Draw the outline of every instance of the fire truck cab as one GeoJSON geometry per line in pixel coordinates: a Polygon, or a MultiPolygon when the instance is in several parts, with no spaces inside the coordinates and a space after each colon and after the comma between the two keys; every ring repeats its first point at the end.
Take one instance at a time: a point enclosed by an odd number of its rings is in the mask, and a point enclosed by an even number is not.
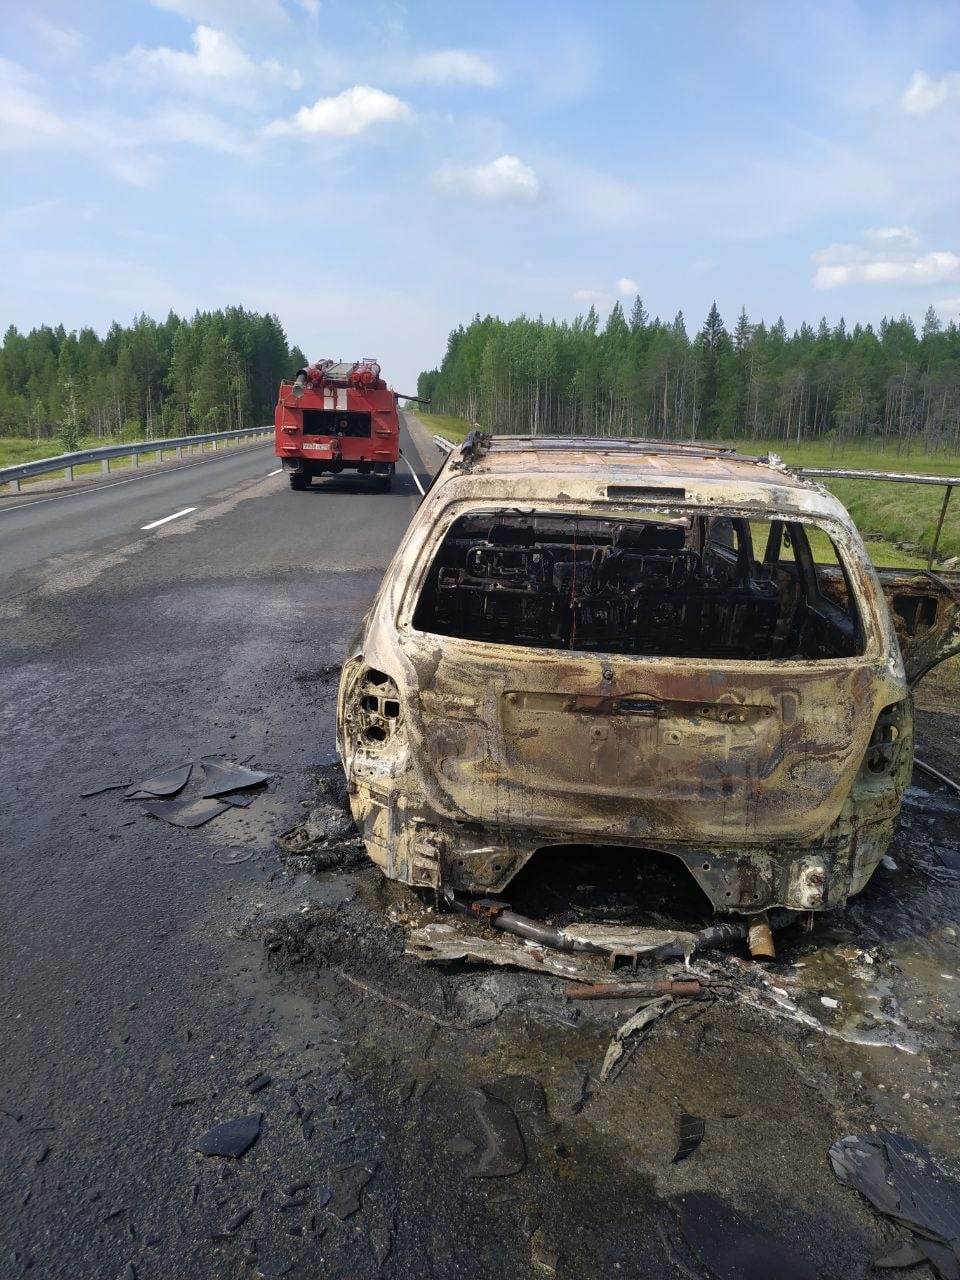
{"type": "Polygon", "coordinates": [[[352,471],[375,477],[380,490],[390,490],[399,454],[399,423],[396,394],[381,377],[380,365],[371,358],[351,363],[320,360],[298,371],[293,382],[281,382],[275,414],[275,451],[294,491],[308,488],[314,476],[352,471]]]}

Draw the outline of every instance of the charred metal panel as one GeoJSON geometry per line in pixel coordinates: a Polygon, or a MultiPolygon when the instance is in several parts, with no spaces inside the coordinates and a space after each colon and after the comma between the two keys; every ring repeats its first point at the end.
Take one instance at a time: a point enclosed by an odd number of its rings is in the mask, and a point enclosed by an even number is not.
{"type": "MultiPolygon", "coordinates": [[[[863,886],[887,846],[913,760],[912,708],[891,619],[859,537],[838,501],[779,466],[715,451],[682,451],[605,441],[478,441],[444,468],[411,524],[344,670],[340,691],[339,745],[349,780],[352,807],[372,857],[389,876],[416,885],[499,893],[539,848],[580,843],[666,851],[684,862],[718,910],[754,911],[777,905],[808,910],[837,905],[863,886]],[[806,533],[809,523],[828,533],[838,558],[835,572],[814,566],[806,533]]],[[[900,622],[929,650],[949,602],[905,606],[900,622]]],[[[899,594],[913,597],[913,575],[902,576],[899,594]]]]}

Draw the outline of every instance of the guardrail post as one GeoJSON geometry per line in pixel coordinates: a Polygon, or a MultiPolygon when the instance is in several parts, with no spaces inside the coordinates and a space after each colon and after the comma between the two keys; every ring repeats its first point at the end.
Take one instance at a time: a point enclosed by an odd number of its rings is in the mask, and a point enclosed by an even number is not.
{"type": "Polygon", "coordinates": [[[162,464],[162,449],[156,450],[155,459],[157,464],[162,464]]]}
{"type": "Polygon", "coordinates": [[[21,483],[19,479],[15,479],[11,482],[12,486],[13,492],[17,493],[21,493],[21,483]]]}
{"type": "Polygon", "coordinates": [[[218,446],[218,442],[215,440],[212,441],[213,451],[216,451],[218,446]]]}
{"type": "Polygon", "coordinates": [[[953,489],[953,485],[947,485],[945,491],[942,505],[928,561],[927,569],[932,569],[938,546],[948,506],[953,489]]]}
{"type": "Polygon", "coordinates": [[[64,469],[67,477],[68,481],[73,482],[74,478],[74,470],[73,466],[69,466],[64,469]]]}
{"type": "Polygon", "coordinates": [[[178,461],[182,459],[183,453],[182,446],[177,446],[176,451],[176,457],[178,461]]]}
{"type": "Polygon", "coordinates": [[[110,458],[106,458],[102,460],[101,468],[102,466],[102,473],[109,475],[110,473],[110,458]]]}
{"type": "Polygon", "coordinates": [[[138,453],[134,452],[131,455],[131,466],[135,469],[139,467],[139,457],[138,453]]]}

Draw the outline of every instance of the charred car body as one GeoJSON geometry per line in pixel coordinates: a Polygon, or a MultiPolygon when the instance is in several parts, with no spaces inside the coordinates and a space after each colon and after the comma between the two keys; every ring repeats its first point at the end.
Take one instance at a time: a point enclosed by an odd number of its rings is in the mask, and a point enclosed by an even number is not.
{"type": "Polygon", "coordinates": [[[756,912],[774,906],[806,910],[834,907],[862,889],[889,844],[914,755],[911,683],[960,647],[960,574],[874,570],[848,513],[827,491],[770,459],[747,458],[729,450],[629,440],[474,436],[446,460],[408,530],[344,664],[339,695],[339,741],[353,812],[370,855],[388,876],[415,886],[498,893],[539,849],[573,845],[622,846],[671,853],[684,863],[718,911],[756,912]]]}

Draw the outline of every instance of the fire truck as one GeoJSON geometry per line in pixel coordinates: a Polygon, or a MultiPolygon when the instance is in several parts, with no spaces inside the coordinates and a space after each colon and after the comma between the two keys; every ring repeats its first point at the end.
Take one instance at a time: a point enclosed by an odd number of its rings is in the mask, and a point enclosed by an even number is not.
{"type": "MultiPolygon", "coordinates": [[[[298,371],[294,380],[281,382],[275,414],[275,450],[294,490],[308,489],[314,477],[351,471],[374,478],[382,492],[390,489],[400,453],[399,438],[398,395],[382,380],[380,364],[370,357],[352,363],[320,360],[298,371]]],[[[403,398],[429,403],[413,396],[403,398]]]]}

